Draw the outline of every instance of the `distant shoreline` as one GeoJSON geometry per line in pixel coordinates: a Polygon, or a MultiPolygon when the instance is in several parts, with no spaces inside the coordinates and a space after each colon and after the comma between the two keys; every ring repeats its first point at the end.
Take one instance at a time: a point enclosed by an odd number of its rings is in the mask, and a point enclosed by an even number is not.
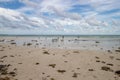
{"type": "Polygon", "coordinates": [[[117,38],[115,37],[120,37],[120,35],[18,35],[4,34],[0,34],[0,37],[100,37],[101,38],[108,37],[115,38],[113,37],[117,38]]]}

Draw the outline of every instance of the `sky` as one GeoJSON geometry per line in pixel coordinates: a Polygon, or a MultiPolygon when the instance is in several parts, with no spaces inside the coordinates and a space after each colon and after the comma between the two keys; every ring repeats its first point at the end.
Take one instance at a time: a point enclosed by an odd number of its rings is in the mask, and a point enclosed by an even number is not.
{"type": "Polygon", "coordinates": [[[120,0],[0,0],[0,34],[38,34],[36,35],[43,34],[87,34],[116,34],[120,35],[120,0]]]}

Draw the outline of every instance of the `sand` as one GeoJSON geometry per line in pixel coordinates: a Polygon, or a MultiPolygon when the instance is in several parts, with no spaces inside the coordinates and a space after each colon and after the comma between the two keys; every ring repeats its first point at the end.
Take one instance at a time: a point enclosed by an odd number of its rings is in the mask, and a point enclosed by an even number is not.
{"type": "Polygon", "coordinates": [[[6,37],[6,38],[1,37],[0,40],[0,80],[120,80],[120,72],[119,74],[120,68],[120,50],[118,46],[114,49],[107,50],[103,50],[99,49],[100,50],[78,49],[70,49],[58,48],[40,47],[30,46],[35,42],[31,42],[31,44],[21,45],[17,45],[16,42],[16,38],[13,37],[11,38],[6,37]],[[11,42],[4,43],[4,41],[9,41],[11,42]]]}

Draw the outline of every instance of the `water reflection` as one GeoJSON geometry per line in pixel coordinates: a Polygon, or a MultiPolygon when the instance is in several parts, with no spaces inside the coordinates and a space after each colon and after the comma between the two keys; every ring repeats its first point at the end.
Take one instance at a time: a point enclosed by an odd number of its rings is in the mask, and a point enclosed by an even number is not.
{"type": "Polygon", "coordinates": [[[77,49],[112,49],[114,46],[114,48],[116,47],[120,47],[120,39],[118,38],[89,38],[85,37],[87,38],[75,37],[66,37],[62,36],[58,37],[59,36],[55,37],[56,36],[50,37],[46,37],[42,36],[44,37],[19,37],[15,38],[15,37],[2,40],[0,40],[0,43],[4,43],[2,42],[9,44],[14,42],[14,44],[15,42],[17,46],[27,46],[29,45],[27,44],[31,44],[29,46],[31,47],[42,47],[57,48],[62,48],[77,49]]]}

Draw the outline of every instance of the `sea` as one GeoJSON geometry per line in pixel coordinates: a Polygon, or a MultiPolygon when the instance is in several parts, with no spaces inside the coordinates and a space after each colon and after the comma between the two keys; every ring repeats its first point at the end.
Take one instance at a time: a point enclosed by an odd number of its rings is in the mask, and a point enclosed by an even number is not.
{"type": "Polygon", "coordinates": [[[120,48],[120,35],[0,35],[0,40],[2,40],[4,39],[4,42],[2,42],[0,41],[0,44],[4,43],[7,44],[12,44],[10,43],[15,42],[16,44],[16,46],[23,46],[28,47],[28,45],[26,44],[30,43],[29,47],[44,48],[53,48],[68,49],[73,49],[88,50],[115,50],[119,48],[120,48]]]}

